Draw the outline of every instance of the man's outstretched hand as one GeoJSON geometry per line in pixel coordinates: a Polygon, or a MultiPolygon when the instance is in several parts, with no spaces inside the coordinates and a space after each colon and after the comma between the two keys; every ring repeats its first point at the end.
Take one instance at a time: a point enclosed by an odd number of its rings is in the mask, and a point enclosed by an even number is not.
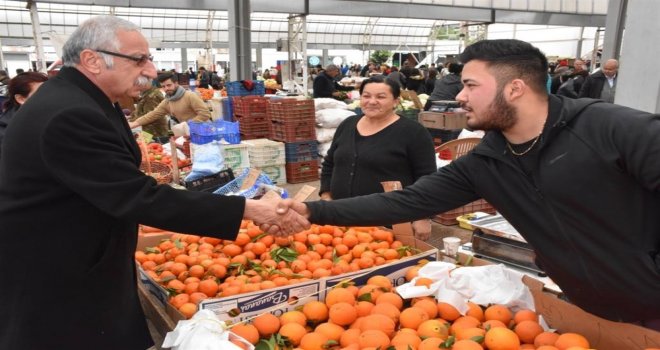
{"type": "Polygon", "coordinates": [[[303,203],[295,204],[289,204],[285,202],[292,200],[271,199],[265,200],[247,200],[244,213],[244,218],[250,219],[266,233],[277,236],[288,236],[309,228],[310,224],[306,216],[302,216],[297,210],[301,210],[300,205],[307,211],[306,207],[303,203]],[[299,209],[289,210],[290,206],[299,209]]]}
{"type": "MultiPolygon", "coordinates": [[[[305,229],[309,227],[309,223],[308,220],[309,216],[309,212],[307,206],[302,202],[295,201],[291,199],[285,199],[278,202],[277,205],[276,213],[284,217],[293,216],[298,216],[302,217],[306,222],[307,220],[308,225],[305,229]]],[[[266,223],[260,223],[260,228],[262,231],[270,233],[278,230],[278,228],[274,228],[272,224],[266,223]]],[[[281,232],[275,235],[286,235],[281,232]]],[[[292,233],[301,232],[303,230],[297,231],[292,233]]]]}

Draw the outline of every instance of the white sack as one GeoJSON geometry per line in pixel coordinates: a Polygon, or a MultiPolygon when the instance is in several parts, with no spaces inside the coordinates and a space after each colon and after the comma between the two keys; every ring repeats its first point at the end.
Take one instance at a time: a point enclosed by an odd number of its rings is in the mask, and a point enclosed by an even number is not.
{"type": "Polygon", "coordinates": [[[351,116],[355,115],[355,112],[345,109],[338,109],[325,109],[316,111],[316,123],[320,125],[323,128],[334,128],[338,127],[341,122],[347,118],[351,116]]]}
{"type": "Polygon", "coordinates": [[[318,128],[317,126],[316,130],[317,140],[320,143],[332,142],[334,135],[336,131],[336,128],[318,128]]]}
{"type": "Polygon", "coordinates": [[[347,109],[348,105],[342,101],[337,100],[332,98],[315,98],[314,101],[315,105],[315,109],[316,111],[326,109],[347,109]]]}

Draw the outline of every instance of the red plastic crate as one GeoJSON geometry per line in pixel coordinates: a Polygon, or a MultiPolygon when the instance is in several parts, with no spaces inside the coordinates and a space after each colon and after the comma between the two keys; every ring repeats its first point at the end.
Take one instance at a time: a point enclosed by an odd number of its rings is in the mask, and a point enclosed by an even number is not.
{"type": "Polygon", "coordinates": [[[273,120],[269,123],[270,133],[269,139],[282,142],[295,142],[312,140],[316,139],[316,130],[314,121],[292,121],[284,122],[273,120]]]}
{"type": "Polygon", "coordinates": [[[287,99],[270,99],[267,110],[270,119],[274,121],[286,122],[293,121],[310,121],[315,122],[315,108],[314,101],[310,99],[305,100],[287,99]]]}
{"type": "Polygon", "coordinates": [[[496,210],[495,208],[483,199],[478,200],[463,206],[438,215],[434,216],[432,220],[438,223],[445,225],[454,225],[458,224],[457,217],[467,214],[472,213],[477,211],[484,212],[491,214],[495,214],[496,210]]]}
{"type": "Polygon", "coordinates": [[[317,160],[308,161],[291,163],[287,163],[285,164],[287,183],[297,183],[313,181],[319,179],[318,164],[317,160]]]}
{"type": "Polygon", "coordinates": [[[233,110],[234,116],[254,117],[258,116],[263,117],[267,117],[267,107],[269,99],[264,97],[258,96],[245,96],[241,97],[232,97],[233,110]]]}

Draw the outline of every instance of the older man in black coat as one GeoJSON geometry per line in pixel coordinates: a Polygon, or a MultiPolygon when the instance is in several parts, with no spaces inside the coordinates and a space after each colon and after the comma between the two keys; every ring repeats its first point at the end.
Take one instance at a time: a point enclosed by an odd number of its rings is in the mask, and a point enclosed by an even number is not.
{"type": "Polygon", "coordinates": [[[157,185],[154,179],[140,172],[141,153],[116,102],[122,96],[137,96],[142,86],[156,76],[146,40],[133,23],[111,16],[102,16],[85,21],[71,36],[63,48],[64,67],[57,77],[49,81],[21,108],[4,141],[0,166],[0,272],[3,280],[0,290],[0,349],[146,349],[153,345],[137,295],[134,257],[138,222],[175,231],[233,239],[238,231],[243,217],[260,222],[278,221],[285,232],[295,231],[306,225],[305,219],[291,217],[286,221],[277,220],[276,203],[177,190],[167,185],[157,185]]]}

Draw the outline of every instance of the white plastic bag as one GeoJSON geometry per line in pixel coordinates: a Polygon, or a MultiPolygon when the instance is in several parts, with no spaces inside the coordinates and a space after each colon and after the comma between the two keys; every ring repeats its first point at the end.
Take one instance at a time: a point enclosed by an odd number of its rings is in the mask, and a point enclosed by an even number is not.
{"type": "Polygon", "coordinates": [[[163,348],[170,348],[176,350],[240,350],[242,349],[230,341],[237,341],[245,345],[248,349],[253,350],[254,346],[243,338],[227,330],[226,324],[218,319],[216,315],[210,310],[200,310],[189,320],[183,320],[178,323],[175,329],[167,334],[162,345],[163,348]]]}
{"type": "Polygon", "coordinates": [[[317,126],[316,130],[317,140],[320,143],[332,142],[334,135],[336,131],[336,128],[318,128],[317,126]]]}
{"type": "Polygon", "coordinates": [[[218,173],[224,169],[224,159],[222,153],[221,143],[218,141],[213,141],[202,145],[191,144],[191,149],[193,161],[191,173],[185,178],[185,181],[193,181],[200,178],[218,173]]]}
{"type": "Polygon", "coordinates": [[[315,106],[315,110],[318,111],[324,109],[348,109],[348,105],[345,103],[341,101],[331,98],[315,98],[314,100],[315,106]]]}
{"type": "Polygon", "coordinates": [[[316,123],[325,128],[336,128],[342,121],[351,116],[356,114],[354,113],[356,112],[345,109],[333,109],[325,109],[316,111],[316,123]]]}
{"type": "Polygon", "coordinates": [[[324,158],[327,154],[332,142],[326,142],[324,143],[320,143],[318,147],[318,151],[320,156],[324,158]]]}

